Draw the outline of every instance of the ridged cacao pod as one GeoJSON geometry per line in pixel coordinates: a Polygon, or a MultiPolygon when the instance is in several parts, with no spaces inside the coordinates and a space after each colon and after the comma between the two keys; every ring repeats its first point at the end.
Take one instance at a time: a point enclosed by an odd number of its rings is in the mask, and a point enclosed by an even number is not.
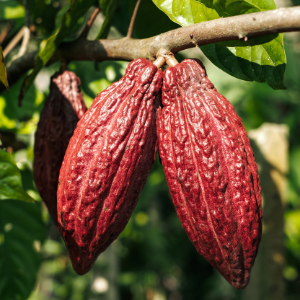
{"type": "Polygon", "coordinates": [[[50,93],[42,110],[35,137],[33,171],[36,185],[41,197],[45,203],[54,222],[57,226],[57,191],[59,172],[69,141],[76,127],[76,124],[85,112],[86,108],[80,88],[80,80],[73,72],[65,71],[60,75],[57,73],[51,78],[50,93]]]}
{"type": "Polygon", "coordinates": [[[250,271],[253,265],[261,238],[262,224],[261,192],[257,167],[249,141],[241,120],[235,113],[234,108],[226,98],[219,94],[207,77],[205,69],[201,62],[197,60],[187,59],[178,64],[165,70],[162,91],[162,98],[163,108],[157,122],[160,155],[166,176],[172,200],[183,227],[199,253],[224,276],[226,280],[236,288],[244,288],[249,282],[250,271]]]}
{"type": "Polygon", "coordinates": [[[58,201],[58,216],[59,228],[69,252],[74,270],[79,274],[83,274],[89,271],[98,255],[106,249],[118,236],[125,227],[136,205],[140,193],[145,183],[155,158],[157,147],[156,124],[156,111],[160,104],[160,91],[162,83],[162,73],[156,66],[146,59],[137,59],[130,63],[123,78],[109,87],[98,95],[87,112],[79,122],[73,136],[70,141],[59,176],[58,201]]]}

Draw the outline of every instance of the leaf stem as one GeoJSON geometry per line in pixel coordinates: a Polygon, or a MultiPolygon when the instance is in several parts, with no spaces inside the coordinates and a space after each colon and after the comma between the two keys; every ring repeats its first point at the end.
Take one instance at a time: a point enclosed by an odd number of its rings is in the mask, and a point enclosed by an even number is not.
{"type": "Polygon", "coordinates": [[[2,32],[1,31],[0,38],[0,45],[1,45],[7,36],[9,32],[12,27],[12,23],[10,20],[6,25],[2,32]]]}
{"type": "Polygon", "coordinates": [[[168,66],[172,66],[172,67],[178,64],[178,62],[175,57],[173,53],[169,51],[164,49],[160,49],[157,53],[156,57],[158,58],[153,62],[159,68],[165,64],[165,62],[168,66]]]}

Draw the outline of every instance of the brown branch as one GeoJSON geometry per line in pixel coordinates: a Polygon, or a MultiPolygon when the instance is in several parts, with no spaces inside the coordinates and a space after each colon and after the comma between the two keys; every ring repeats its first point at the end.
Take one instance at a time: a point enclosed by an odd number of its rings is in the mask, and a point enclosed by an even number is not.
{"type": "MultiPolygon", "coordinates": [[[[78,40],[74,42],[63,43],[52,57],[49,63],[57,61],[63,57],[70,61],[75,60],[101,61],[106,60],[121,60],[130,61],[139,58],[147,58],[153,61],[161,48],[176,53],[185,49],[208,44],[222,41],[243,40],[246,36],[249,40],[253,37],[275,33],[296,31],[300,31],[300,6],[285,8],[262,12],[219,19],[192,25],[176,29],[150,38],[138,40],[125,38],[118,40],[108,40],[86,41],[78,40]]],[[[20,58],[14,61],[8,69],[8,80],[11,85],[33,66],[33,59],[37,52],[26,54],[20,58]]],[[[0,93],[5,87],[0,86],[0,93]]]]}
{"type": "Polygon", "coordinates": [[[12,23],[10,20],[6,25],[4,29],[2,31],[0,35],[0,45],[1,45],[7,36],[9,32],[12,27],[12,23]]]}
{"type": "Polygon", "coordinates": [[[91,26],[92,26],[93,23],[96,17],[100,11],[100,8],[96,8],[92,14],[90,18],[82,32],[79,37],[79,39],[83,39],[84,40],[86,39],[91,26]]]}
{"type": "MultiPolygon", "coordinates": [[[[9,52],[17,45],[22,38],[24,39],[25,37],[25,40],[21,47],[23,52],[22,55],[25,53],[23,50],[24,47],[27,48],[30,36],[30,29],[29,31],[28,27],[25,26],[21,28],[21,29],[14,37],[4,50],[3,52],[3,56],[6,57],[9,52]]],[[[26,52],[26,49],[25,50],[26,52]]]]}
{"type": "Polygon", "coordinates": [[[293,31],[300,31],[300,6],[291,8],[283,8],[275,10],[219,19],[192,25],[180,28],[146,39],[130,39],[87,41],[78,41],[62,44],[59,51],[62,56],[66,56],[70,60],[95,60],[99,61],[108,60],[125,60],[130,61],[140,57],[154,60],[160,48],[176,53],[185,49],[195,47],[195,43],[199,46],[222,41],[243,40],[246,35],[249,40],[253,37],[274,33],[293,31]]]}
{"type": "Polygon", "coordinates": [[[30,37],[30,29],[27,27],[23,27],[23,37],[21,46],[19,50],[18,54],[13,56],[10,63],[14,60],[24,55],[25,54],[29,43],[30,37]]]}
{"type": "Polygon", "coordinates": [[[132,38],[134,26],[137,14],[140,4],[141,0],[138,0],[137,2],[134,10],[132,16],[128,30],[127,34],[127,38],[132,38]]]}

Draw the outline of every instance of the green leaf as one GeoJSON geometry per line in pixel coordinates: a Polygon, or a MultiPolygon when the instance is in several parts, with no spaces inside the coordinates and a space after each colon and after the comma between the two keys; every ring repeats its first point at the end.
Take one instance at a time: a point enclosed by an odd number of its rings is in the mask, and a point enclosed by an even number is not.
{"type": "Polygon", "coordinates": [[[1,1],[0,4],[0,20],[7,19],[14,19],[23,18],[25,14],[25,11],[23,6],[21,5],[16,1],[1,1]]]}
{"type": "Polygon", "coordinates": [[[21,107],[18,107],[18,104],[16,100],[18,97],[22,82],[25,76],[19,79],[10,89],[10,91],[4,91],[0,96],[0,130],[11,131],[26,134],[28,134],[35,130],[39,119],[39,113],[43,107],[44,103],[45,96],[41,91],[37,90],[34,84],[29,88],[29,90],[23,100],[21,107]]]}
{"type": "Polygon", "coordinates": [[[0,201],[0,300],[10,300],[14,299],[23,300],[27,299],[34,287],[38,271],[42,258],[41,251],[41,247],[45,237],[45,226],[41,216],[41,203],[31,204],[19,201],[4,200],[6,201],[0,201]]]}
{"type": "MultiPolygon", "coordinates": [[[[291,149],[289,157],[289,184],[291,189],[292,187],[294,194],[295,192],[295,197],[298,201],[298,205],[300,204],[298,199],[300,199],[300,167],[299,163],[300,159],[300,147],[295,147],[295,146],[291,149]]],[[[295,204],[297,203],[292,203],[295,204]]]]}
{"type": "Polygon", "coordinates": [[[34,69],[28,77],[26,77],[21,88],[19,96],[19,101],[23,99],[24,96],[33,82],[36,76],[43,66],[45,66],[56,50],[62,42],[65,37],[67,37],[77,23],[78,19],[82,17],[86,12],[90,6],[94,3],[94,0],[73,0],[71,4],[70,8],[63,16],[60,29],[52,36],[47,40],[45,45],[40,51],[36,59],[34,69]]]}
{"type": "MultiPolygon", "coordinates": [[[[161,34],[163,32],[169,31],[173,29],[179,28],[179,25],[174,23],[169,19],[167,15],[157,8],[155,4],[151,1],[141,1],[138,12],[136,17],[133,35],[134,38],[146,38],[161,34]]],[[[129,26],[130,22],[137,0],[122,0],[116,11],[115,17],[113,22],[113,26],[123,35],[126,36],[129,26]]]]}
{"type": "Polygon", "coordinates": [[[102,11],[105,15],[105,19],[102,25],[99,33],[96,38],[97,39],[104,39],[108,36],[110,28],[112,24],[115,13],[119,0],[99,0],[100,7],[102,11]]]}
{"type": "Polygon", "coordinates": [[[55,28],[55,22],[56,16],[60,8],[59,2],[57,1],[34,0],[27,0],[28,10],[29,11],[32,22],[36,27],[36,28],[44,34],[51,35],[51,34],[55,28]]]}
{"type": "Polygon", "coordinates": [[[105,61],[99,64],[99,71],[95,70],[93,62],[84,61],[74,61],[69,64],[69,69],[76,73],[76,74],[81,80],[81,87],[87,107],[89,107],[97,95],[114,82],[118,81],[124,75],[128,62],[109,61],[105,61]]]}
{"type": "Polygon", "coordinates": [[[7,77],[7,73],[6,69],[3,55],[2,51],[2,47],[0,45],[0,81],[4,84],[7,89],[9,89],[9,87],[7,77]]]}
{"type": "MultiPolygon", "coordinates": [[[[274,89],[285,89],[283,82],[283,78],[286,64],[286,58],[283,43],[283,34],[277,35],[270,35],[254,38],[246,42],[240,41],[232,41],[206,45],[200,47],[204,54],[218,67],[227,73],[237,78],[249,81],[265,82],[274,89]]],[[[276,6],[273,0],[258,1],[254,0],[242,1],[228,0],[219,0],[215,1],[209,0],[187,0],[183,1],[175,0],[171,1],[167,0],[153,0],[157,7],[167,14],[171,20],[183,26],[207,21],[220,18],[275,9],[276,6]]]]}
{"type": "MultiPolygon", "coordinates": [[[[137,15],[134,28],[134,32],[137,38],[146,38],[161,34],[163,32],[178,28],[179,26],[171,21],[162,11],[158,10],[152,1],[141,1],[137,15]],[[155,20],[155,22],[152,21],[155,20]]],[[[130,12],[130,20],[134,9],[135,5],[132,5],[130,12]]],[[[133,4],[135,4],[135,0],[133,4]]]]}
{"type": "Polygon", "coordinates": [[[11,199],[17,200],[21,200],[27,202],[35,202],[22,188],[21,175],[11,154],[4,151],[0,149],[0,200],[11,199]]]}
{"type": "Polygon", "coordinates": [[[106,15],[107,11],[109,11],[109,8],[110,2],[116,2],[118,1],[103,0],[99,0],[99,4],[102,12],[106,15]]]}
{"type": "Polygon", "coordinates": [[[295,210],[297,211],[291,211],[286,213],[285,216],[285,227],[286,241],[286,245],[289,249],[296,257],[300,258],[300,210],[295,210]]]}

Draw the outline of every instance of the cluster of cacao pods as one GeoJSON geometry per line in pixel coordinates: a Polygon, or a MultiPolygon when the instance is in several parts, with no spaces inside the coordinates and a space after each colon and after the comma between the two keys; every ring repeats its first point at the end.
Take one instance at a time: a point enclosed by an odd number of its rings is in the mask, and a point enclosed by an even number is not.
{"type": "Polygon", "coordinates": [[[145,59],[137,59],[130,63],[123,78],[100,93],[86,112],[79,88],[80,81],[74,73],[68,72],[52,79],[50,94],[43,110],[36,135],[34,173],[38,189],[62,235],[69,252],[74,270],[79,274],[84,274],[90,270],[95,260],[118,236],[126,225],[134,209],[156,156],[158,148],[174,205],[183,227],[198,252],[236,288],[243,288],[247,285],[261,237],[262,225],[262,211],[258,171],[246,132],[240,119],[227,99],[219,94],[207,77],[205,69],[199,60],[188,59],[169,67],[163,73],[157,65],[145,59]]]}

